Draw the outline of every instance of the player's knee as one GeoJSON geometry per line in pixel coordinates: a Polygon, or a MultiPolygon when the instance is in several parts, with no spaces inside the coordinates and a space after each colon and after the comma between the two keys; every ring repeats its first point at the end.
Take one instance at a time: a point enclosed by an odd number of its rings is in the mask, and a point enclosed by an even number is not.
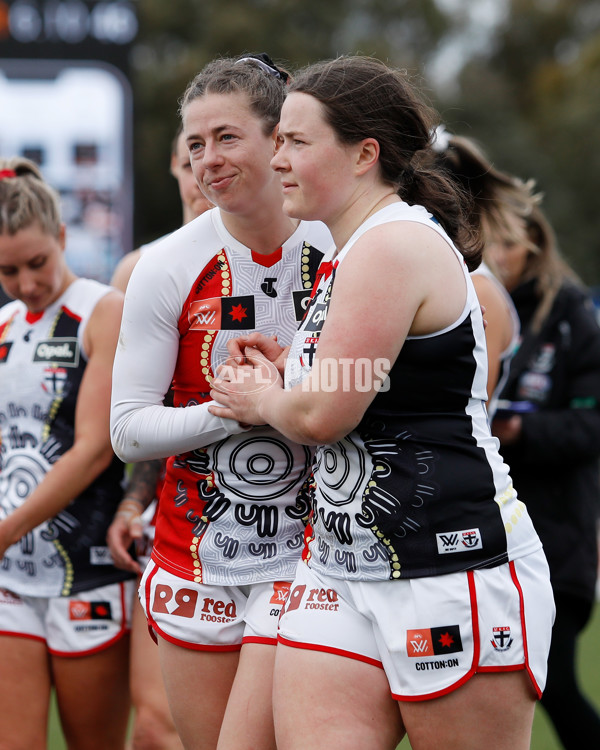
{"type": "Polygon", "coordinates": [[[169,714],[141,708],[136,713],[131,746],[133,750],[165,750],[165,748],[173,748],[180,747],[176,730],[169,714]]]}

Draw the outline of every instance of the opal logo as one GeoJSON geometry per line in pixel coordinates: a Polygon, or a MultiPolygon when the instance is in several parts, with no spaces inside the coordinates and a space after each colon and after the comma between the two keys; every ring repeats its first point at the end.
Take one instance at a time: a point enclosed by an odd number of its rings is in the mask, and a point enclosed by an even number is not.
{"type": "Polygon", "coordinates": [[[39,342],[35,349],[33,360],[35,362],[50,362],[59,363],[67,367],[77,367],[79,363],[80,350],[78,342],[76,338],[56,338],[39,342]]]}

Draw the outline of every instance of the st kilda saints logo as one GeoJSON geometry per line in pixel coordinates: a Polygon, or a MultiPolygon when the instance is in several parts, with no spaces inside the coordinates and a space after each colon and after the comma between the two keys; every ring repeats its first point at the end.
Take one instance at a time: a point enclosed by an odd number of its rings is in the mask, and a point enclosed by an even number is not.
{"type": "Polygon", "coordinates": [[[492,630],[493,638],[491,643],[495,650],[500,652],[507,651],[511,646],[513,642],[513,638],[511,636],[511,632],[510,627],[506,626],[501,627],[493,627],[492,630]]]}
{"type": "Polygon", "coordinates": [[[63,367],[51,366],[44,369],[44,373],[42,385],[43,390],[53,396],[53,397],[65,395],[65,388],[68,380],[67,375],[67,370],[63,367]]]}

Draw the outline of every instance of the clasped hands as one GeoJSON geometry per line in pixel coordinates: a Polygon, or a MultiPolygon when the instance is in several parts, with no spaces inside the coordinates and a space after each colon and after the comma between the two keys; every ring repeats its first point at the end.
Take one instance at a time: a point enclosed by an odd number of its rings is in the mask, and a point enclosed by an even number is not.
{"type": "Polygon", "coordinates": [[[229,358],[217,368],[217,377],[213,380],[210,394],[215,403],[209,405],[209,411],[216,416],[234,419],[246,426],[266,424],[261,412],[261,405],[264,399],[269,397],[272,387],[283,388],[283,372],[288,348],[281,347],[277,342],[276,337],[269,337],[259,333],[254,333],[246,336],[233,339],[228,342],[229,358]]]}

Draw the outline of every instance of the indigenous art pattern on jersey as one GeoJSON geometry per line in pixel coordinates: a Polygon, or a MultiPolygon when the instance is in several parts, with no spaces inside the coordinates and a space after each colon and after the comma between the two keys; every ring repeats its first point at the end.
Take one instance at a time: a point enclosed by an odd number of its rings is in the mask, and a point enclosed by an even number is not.
{"type": "MultiPolygon", "coordinates": [[[[0,312],[0,517],[4,518],[25,501],[55,463],[73,445],[76,403],[87,360],[81,346],[83,330],[98,300],[111,289],[91,280],[79,279],[69,286],[60,299],[39,315],[33,315],[18,301],[7,304],[0,312]]],[[[0,565],[0,585],[23,595],[38,596],[62,596],[126,579],[131,576],[114,568],[106,543],[106,532],[121,496],[122,463],[115,458],[110,467],[64,510],[26,535],[8,549],[0,565]]]]}
{"type": "MultiPolygon", "coordinates": [[[[308,509],[307,479],[313,458],[311,449],[294,444],[269,427],[263,425],[169,458],[159,505],[152,558],[157,565],[175,575],[200,583],[236,585],[268,580],[291,579],[301,552],[308,509]]],[[[282,346],[290,342],[305,311],[321,258],[332,240],[323,224],[303,222],[279,250],[263,256],[240,244],[225,228],[216,208],[169,236],[160,246],[147,252],[140,262],[141,269],[127,290],[136,296],[138,288],[160,290],[152,300],[153,317],[169,321],[164,343],[177,348],[172,384],[174,408],[184,408],[210,401],[210,383],[217,370],[228,358],[227,341],[255,330],[277,337],[282,346]]],[[[151,324],[142,331],[127,330],[126,335],[154,336],[151,324]]],[[[160,368],[171,367],[156,359],[157,375],[165,377],[160,368]]],[[[142,307],[130,319],[147,319],[142,307]]]]}
{"type": "Polygon", "coordinates": [[[487,367],[484,330],[480,307],[464,262],[437,222],[421,207],[398,203],[381,210],[361,226],[333,261],[327,257],[305,316],[291,346],[286,366],[286,388],[298,385],[311,371],[335,282],[336,270],[356,240],[372,227],[385,222],[418,221],[442,235],[462,263],[468,292],[464,310],[453,326],[428,336],[407,338],[389,374],[356,429],[336,444],[317,447],[315,460],[313,505],[304,558],[318,573],[357,580],[377,580],[438,575],[473,568],[495,566],[540,547],[523,503],[518,500],[488,427],[485,408],[487,367]]]}

